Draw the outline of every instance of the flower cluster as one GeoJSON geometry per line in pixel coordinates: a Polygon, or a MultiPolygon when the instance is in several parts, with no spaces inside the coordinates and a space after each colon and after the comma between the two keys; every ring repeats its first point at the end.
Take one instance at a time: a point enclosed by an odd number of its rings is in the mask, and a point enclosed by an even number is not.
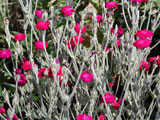
{"type": "Polygon", "coordinates": [[[146,39],[148,38],[151,38],[153,36],[153,32],[152,32],[145,30],[138,30],[136,34],[136,36],[140,37],[140,39],[135,41],[133,44],[133,46],[138,47],[136,48],[141,49],[149,47],[152,42],[150,39],[146,39]]]}
{"type": "MultiPolygon", "coordinates": [[[[116,101],[116,99],[114,95],[110,93],[106,93],[104,96],[105,102],[107,103],[111,103],[113,108],[116,110],[119,109],[120,105],[120,103],[116,101]]],[[[100,104],[103,103],[104,103],[103,98],[102,96],[100,99],[100,104]]]]}
{"type": "Polygon", "coordinates": [[[156,56],[158,57],[151,57],[149,58],[149,62],[155,64],[153,63],[157,63],[158,66],[160,66],[160,56],[156,56]]]}

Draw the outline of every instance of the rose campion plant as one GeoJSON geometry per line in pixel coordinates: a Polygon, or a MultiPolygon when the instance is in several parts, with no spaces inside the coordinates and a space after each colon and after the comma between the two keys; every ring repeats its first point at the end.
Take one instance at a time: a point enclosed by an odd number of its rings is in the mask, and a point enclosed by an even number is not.
{"type": "Polygon", "coordinates": [[[77,120],[92,120],[92,117],[86,114],[80,114],[77,116],[77,120]]]}
{"type": "Polygon", "coordinates": [[[26,35],[22,33],[19,33],[14,36],[15,41],[24,41],[26,39],[26,35]]]}
{"type": "Polygon", "coordinates": [[[11,54],[11,51],[8,49],[4,49],[6,50],[0,50],[0,58],[6,58],[6,59],[10,58],[11,54]]]}
{"type": "Polygon", "coordinates": [[[36,25],[36,29],[39,30],[47,30],[49,28],[50,22],[48,21],[38,21],[38,23],[36,25]]]}
{"type": "Polygon", "coordinates": [[[146,61],[142,60],[144,61],[141,61],[141,65],[139,66],[139,70],[145,69],[145,71],[148,71],[150,66],[150,64],[146,61]]]}
{"type": "MultiPolygon", "coordinates": [[[[43,50],[44,48],[43,41],[39,41],[41,40],[35,42],[35,46],[37,50],[43,50]]],[[[45,46],[47,49],[48,45],[45,40],[45,46]]]]}
{"type": "Polygon", "coordinates": [[[80,78],[83,79],[84,82],[91,82],[93,79],[93,74],[92,74],[87,71],[85,71],[81,73],[80,78]]]}
{"type": "Polygon", "coordinates": [[[38,18],[42,18],[42,12],[43,14],[42,10],[37,10],[36,9],[35,14],[38,18]]]}
{"type": "Polygon", "coordinates": [[[62,8],[62,14],[65,16],[71,16],[73,12],[76,13],[76,11],[71,7],[73,6],[66,6],[62,8]]]}
{"type": "MultiPolygon", "coordinates": [[[[74,29],[77,33],[78,35],[80,32],[80,24],[79,23],[75,25],[74,29]]],[[[86,29],[85,24],[81,30],[81,33],[85,33],[86,31],[86,29]]]]}
{"type": "Polygon", "coordinates": [[[118,5],[120,5],[114,1],[109,2],[108,0],[105,4],[105,8],[111,9],[115,9],[113,8],[118,9],[118,5]]]}

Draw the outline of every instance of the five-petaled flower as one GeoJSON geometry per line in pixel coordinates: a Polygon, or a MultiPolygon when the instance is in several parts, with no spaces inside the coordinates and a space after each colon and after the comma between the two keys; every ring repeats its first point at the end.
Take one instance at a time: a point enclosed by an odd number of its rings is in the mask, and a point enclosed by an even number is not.
{"type": "Polygon", "coordinates": [[[44,73],[46,69],[47,68],[42,68],[38,70],[38,78],[43,78],[44,77],[44,73]]]}
{"type": "Polygon", "coordinates": [[[6,58],[6,59],[10,58],[11,54],[11,51],[8,49],[4,49],[6,50],[0,50],[0,58],[6,58]]]}
{"type": "Polygon", "coordinates": [[[141,38],[151,38],[153,36],[153,32],[147,31],[149,30],[143,29],[145,30],[139,30],[136,32],[136,36],[140,37],[141,38]]]}
{"type": "Polygon", "coordinates": [[[4,114],[6,111],[4,107],[0,107],[0,114],[4,114]]]}
{"type": "Polygon", "coordinates": [[[14,36],[15,41],[22,41],[26,39],[26,35],[22,33],[19,33],[14,36]]]}
{"type": "Polygon", "coordinates": [[[114,1],[109,2],[109,1],[105,3],[105,8],[111,9],[115,9],[113,8],[118,9],[118,5],[120,5],[114,1]]]}
{"type": "Polygon", "coordinates": [[[118,110],[120,106],[120,103],[118,102],[114,102],[113,101],[112,106],[115,110],[118,110]]]}
{"type": "Polygon", "coordinates": [[[103,113],[102,112],[100,116],[98,116],[98,120],[107,120],[106,115],[105,117],[103,113]]]}
{"type": "Polygon", "coordinates": [[[45,42],[43,45],[43,41],[39,41],[41,40],[35,42],[35,46],[37,50],[43,50],[44,48],[44,44],[45,44],[46,49],[48,47],[48,43],[47,45],[46,40],[45,42]]]}
{"type": "Polygon", "coordinates": [[[74,29],[77,33],[78,35],[80,33],[80,29],[81,31],[81,33],[85,33],[86,31],[86,27],[84,25],[82,29],[81,30],[80,28],[80,24],[76,24],[74,28],[74,29]]]}
{"type": "Polygon", "coordinates": [[[23,70],[31,70],[32,69],[32,65],[31,65],[29,60],[25,59],[24,58],[24,62],[21,67],[22,67],[23,70]]]}
{"type": "Polygon", "coordinates": [[[139,66],[139,70],[144,69],[146,70],[144,71],[148,71],[150,66],[150,65],[147,61],[143,60],[142,62],[141,60],[141,65],[139,66]]]}
{"type": "Polygon", "coordinates": [[[91,82],[93,79],[93,74],[88,72],[89,71],[85,71],[81,73],[80,78],[83,79],[84,82],[91,82]]]}
{"type": "MultiPolygon", "coordinates": [[[[106,93],[104,96],[106,104],[107,103],[112,103],[116,101],[116,99],[114,95],[109,93],[106,93]]],[[[101,100],[103,100],[103,98],[101,96],[101,100]]],[[[103,102],[104,102],[105,101],[103,101],[103,102]]]]}
{"type": "Polygon", "coordinates": [[[92,117],[90,115],[84,114],[80,114],[78,115],[77,116],[77,120],[92,120],[92,117]]]}
{"type": "Polygon", "coordinates": [[[38,18],[42,18],[42,12],[43,14],[42,10],[37,10],[36,9],[35,14],[38,18]]]}
{"type": "Polygon", "coordinates": [[[27,82],[27,81],[24,74],[20,74],[20,79],[16,82],[18,82],[18,86],[21,87],[23,87],[27,82]]]}
{"type": "Polygon", "coordinates": [[[77,13],[76,12],[72,7],[73,6],[66,6],[62,8],[62,14],[65,16],[71,16],[73,12],[77,13]]]}
{"type": "Polygon", "coordinates": [[[138,47],[136,48],[141,49],[149,47],[152,42],[151,40],[144,38],[142,39],[136,40],[133,44],[133,46],[138,47]]]}
{"type": "Polygon", "coordinates": [[[38,23],[36,25],[36,29],[39,30],[47,30],[49,28],[50,22],[48,21],[38,21],[38,23]]]}

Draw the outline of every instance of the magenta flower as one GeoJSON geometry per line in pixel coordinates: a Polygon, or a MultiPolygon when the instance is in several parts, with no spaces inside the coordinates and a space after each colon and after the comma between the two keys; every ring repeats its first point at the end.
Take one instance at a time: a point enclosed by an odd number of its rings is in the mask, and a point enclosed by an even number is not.
{"type": "MultiPolygon", "coordinates": [[[[96,19],[98,23],[99,22],[102,20],[102,15],[96,15],[96,19]]],[[[90,19],[92,19],[92,16],[90,16],[90,19]]]]}
{"type": "MultiPolygon", "coordinates": [[[[104,96],[106,104],[107,103],[112,103],[116,101],[116,99],[114,95],[109,93],[106,93],[104,96]]],[[[102,96],[101,99],[103,99],[102,96]]],[[[104,102],[104,101],[103,100],[103,102],[104,102]]]]}
{"type": "Polygon", "coordinates": [[[80,39],[79,36],[74,36],[74,40],[73,37],[68,44],[68,48],[71,48],[73,49],[77,46],[75,45],[81,44],[84,40],[80,35],[80,39]],[[78,38],[79,38],[79,39],[78,40],[78,38]],[[79,41],[79,42],[78,43],[78,41],[79,41]]]}
{"type": "Polygon", "coordinates": [[[144,2],[148,2],[148,0],[130,0],[131,2],[140,3],[144,2]]]}
{"type": "MultiPolygon", "coordinates": [[[[125,30],[121,27],[119,27],[117,32],[116,35],[116,36],[121,35],[123,35],[124,31],[125,30]]],[[[111,28],[111,31],[114,35],[114,28],[111,28]]]]}
{"type": "Polygon", "coordinates": [[[16,72],[16,76],[17,75],[21,74],[21,70],[20,69],[16,69],[15,74],[16,72]]]}
{"type": "Polygon", "coordinates": [[[27,82],[27,81],[24,74],[20,74],[20,79],[18,81],[18,85],[19,87],[23,87],[27,82]]]}
{"type": "Polygon", "coordinates": [[[144,61],[141,61],[141,65],[139,66],[139,70],[144,69],[146,70],[144,71],[148,71],[150,66],[150,64],[146,61],[142,60],[144,61]]]}
{"type": "Polygon", "coordinates": [[[115,9],[113,8],[118,9],[118,5],[120,5],[114,1],[110,1],[112,2],[106,2],[105,4],[105,8],[111,9],[115,9]]]}
{"type": "Polygon", "coordinates": [[[14,36],[15,41],[21,41],[25,40],[26,36],[25,34],[21,33],[17,34],[14,36]]]}
{"type": "Polygon", "coordinates": [[[12,120],[18,120],[17,116],[18,115],[14,114],[12,120]]]}
{"type": "Polygon", "coordinates": [[[151,40],[144,38],[142,39],[136,40],[133,44],[133,46],[138,47],[136,48],[141,49],[149,47],[152,42],[151,40]]]}
{"type": "Polygon", "coordinates": [[[121,104],[123,102],[121,101],[126,102],[126,99],[122,98],[117,101],[121,104]]]}
{"type": "Polygon", "coordinates": [[[112,48],[104,47],[104,48],[106,52],[109,51],[108,53],[112,53],[114,50],[112,48]]]}
{"type": "Polygon", "coordinates": [[[100,116],[98,116],[98,120],[107,120],[106,115],[105,117],[103,113],[102,112],[100,116]]]}
{"type": "Polygon", "coordinates": [[[22,67],[23,70],[31,70],[32,69],[32,65],[31,65],[29,60],[25,59],[24,62],[21,67],[22,67]]]}
{"type": "Polygon", "coordinates": [[[116,42],[116,47],[119,47],[120,45],[120,40],[117,39],[116,42]]]}
{"type": "Polygon", "coordinates": [[[113,83],[109,83],[109,87],[112,87],[116,85],[114,81],[113,83]]]}
{"type": "Polygon", "coordinates": [[[62,8],[62,14],[65,16],[71,16],[73,12],[77,13],[76,12],[72,7],[73,6],[66,6],[62,8]]]}
{"type": "Polygon", "coordinates": [[[147,59],[150,61],[149,62],[154,64],[157,58],[158,57],[151,57],[147,59]]]}
{"type": "Polygon", "coordinates": [[[0,107],[0,114],[4,114],[6,111],[4,107],[0,107]]]}
{"type": "MultiPolygon", "coordinates": [[[[78,35],[80,31],[80,24],[76,24],[74,28],[74,29],[77,33],[78,35]]],[[[86,31],[86,27],[84,25],[82,29],[81,28],[81,33],[85,33],[86,31]]]]}
{"type": "Polygon", "coordinates": [[[138,30],[136,34],[136,36],[140,37],[141,38],[151,38],[153,36],[153,32],[147,31],[149,30],[143,29],[145,30],[138,30]]]}
{"type": "Polygon", "coordinates": [[[114,102],[113,101],[112,106],[115,110],[118,110],[120,106],[120,103],[116,102],[114,102]]]}
{"type": "MultiPolygon", "coordinates": [[[[41,40],[35,42],[35,46],[37,50],[43,50],[44,48],[43,41],[39,41],[41,40]]],[[[45,46],[47,49],[48,45],[45,41],[45,46]]]]}
{"type": "Polygon", "coordinates": [[[48,70],[48,77],[51,78],[54,76],[52,71],[51,66],[48,70]]]}
{"type": "Polygon", "coordinates": [[[58,71],[57,72],[57,78],[58,76],[60,81],[61,79],[62,74],[63,75],[62,71],[62,67],[60,66],[58,71]]]}
{"type": "Polygon", "coordinates": [[[84,114],[80,114],[77,116],[77,120],[92,120],[92,117],[88,115],[84,114]]]}
{"type": "Polygon", "coordinates": [[[160,68],[160,56],[158,56],[157,60],[157,64],[160,68]]]}
{"type": "Polygon", "coordinates": [[[6,120],[10,120],[9,116],[8,118],[7,116],[6,120]]]}
{"type": "Polygon", "coordinates": [[[46,69],[47,68],[42,68],[38,70],[38,78],[43,78],[44,77],[44,73],[46,69]]]}
{"type": "Polygon", "coordinates": [[[83,79],[84,82],[91,82],[93,79],[93,74],[92,74],[87,71],[85,71],[81,73],[80,78],[83,79]]]}
{"type": "Polygon", "coordinates": [[[36,25],[36,29],[39,30],[47,30],[48,29],[50,24],[49,21],[38,21],[38,23],[36,25]]]}
{"type": "Polygon", "coordinates": [[[10,58],[11,54],[11,51],[8,49],[4,49],[6,50],[0,50],[0,58],[6,58],[6,59],[10,58]]]}
{"type": "Polygon", "coordinates": [[[42,12],[43,14],[42,10],[37,10],[36,9],[35,14],[38,18],[42,18],[42,12]]]}

